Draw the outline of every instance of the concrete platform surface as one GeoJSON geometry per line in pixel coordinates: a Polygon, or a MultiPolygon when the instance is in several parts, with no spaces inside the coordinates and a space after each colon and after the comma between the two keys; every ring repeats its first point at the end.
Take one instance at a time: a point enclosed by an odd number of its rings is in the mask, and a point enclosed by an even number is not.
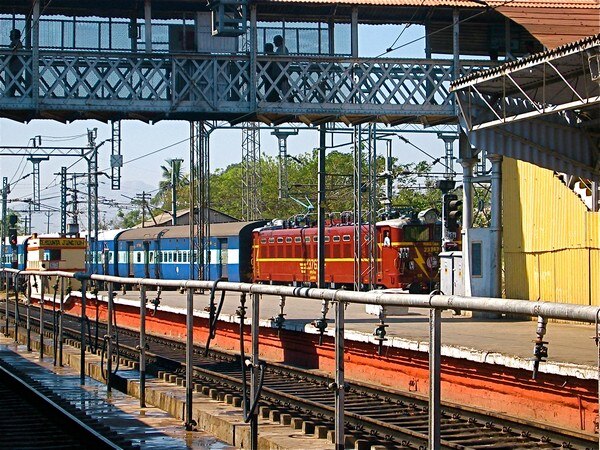
{"type": "Polygon", "coordinates": [[[31,377],[68,401],[79,409],[85,409],[87,415],[93,417],[119,434],[124,435],[140,448],[150,450],[167,448],[171,450],[196,449],[227,450],[234,448],[204,432],[186,432],[183,428],[180,420],[175,419],[165,412],[155,407],[139,408],[139,400],[115,390],[108,392],[105,385],[87,376],[85,386],[81,386],[78,372],[70,367],[53,367],[51,357],[40,361],[38,352],[27,352],[24,346],[15,344],[13,340],[2,335],[0,339],[0,357],[7,363],[24,371],[31,377]]]}
{"type": "MultiPolygon", "coordinates": [[[[533,352],[533,341],[536,336],[536,322],[529,320],[497,319],[477,319],[464,315],[454,315],[450,310],[442,313],[442,330],[443,354],[476,361],[529,369],[533,352]]],[[[594,341],[595,325],[580,324],[548,323],[546,339],[548,343],[549,357],[547,362],[542,364],[541,371],[583,378],[597,378],[598,351],[594,341]]],[[[429,338],[428,310],[411,308],[405,314],[389,315],[386,319],[388,340],[384,345],[426,351],[429,338]]],[[[287,298],[284,307],[285,320],[284,328],[311,333],[318,333],[311,322],[321,316],[321,301],[307,299],[287,298]]],[[[365,313],[365,305],[348,305],[346,312],[346,339],[376,342],[372,333],[379,322],[376,316],[365,313]]],[[[260,307],[261,326],[277,327],[273,319],[280,313],[280,297],[263,295],[260,307]]],[[[162,291],[159,309],[185,314],[186,295],[175,291],[162,291]]],[[[239,322],[235,312],[239,305],[239,293],[227,293],[220,319],[230,322],[239,322]]],[[[207,317],[206,307],[209,303],[209,292],[195,295],[194,302],[195,315],[207,317]]],[[[139,307],[139,291],[116,292],[116,301],[139,307]]],[[[331,307],[327,315],[329,323],[327,334],[333,335],[334,311],[331,307]]],[[[156,298],[156,292],[148,291],[147,300],[156,298]]],[[[106,292],[101,292],[100,298],[106,300],[106,292]]],[[[246,304],[250,308],[249,297],[246,304]]]]}

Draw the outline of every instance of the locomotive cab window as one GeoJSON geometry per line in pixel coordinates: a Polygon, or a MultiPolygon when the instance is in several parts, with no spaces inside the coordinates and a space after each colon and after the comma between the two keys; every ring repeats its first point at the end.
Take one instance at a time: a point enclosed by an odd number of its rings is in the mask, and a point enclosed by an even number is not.
{"type": "Polygon", "coordinates": [[[430,240],[429,232],[429,228],[427,226],[417,225],[408,225],[403,228],[404,234],[404,240],[411,242],[424,242],[430,240]]]}

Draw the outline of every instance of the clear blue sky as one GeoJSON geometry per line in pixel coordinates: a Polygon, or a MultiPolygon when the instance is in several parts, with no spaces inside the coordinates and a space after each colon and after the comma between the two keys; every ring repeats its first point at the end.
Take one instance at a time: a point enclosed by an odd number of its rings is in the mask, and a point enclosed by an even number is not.
{"type": "MultiPolygon", "coordinates": [[[[155,190],[162,173],[160,167],[167,159],[179,157],[187,162],[189,153],[189,123],[181,121],[164,121],[151,125],[136,121],[122,121],[122,149],[125,165],[122,170],[122,191],[110,191],[110,180],[101,178],[100,195],[121,202],[128,202],[121,194],[132,196],[145,190],[155,190]],[[168,146],[172,147],[148,157],[129,163],[130,160],[168,146]]],[[[0,119],[0,143],[4,146],[18,145],[25,146],[31,138],[37,135],[43,136],[43,145],[86,146],[87,142],[86,131],[90,128],[98,128],[98,142],[111,137],[110,125],[95,121],[79,121],[69,124],[46,120],[38,120],[24,124],[5,119],[0,119]]],[[[241,160],[241,130],[217,130],[211,135],[210,171],[241,160]]],[[[360,56],[377,56],[393,43],[401,30],[400,26],[362,26],[359,34],[360,56]]],[[[60,202],[58,180],[54,174],[64,165],[69,167],[77,158],[57,158],[41,163],[41,196],[43,204],[59,207],[60,202]]],[[[31,164],[20,157],[2,157],[0,161],[0,177],[8,176],[11,182],[31,171],[31,164]]],[[[314,130],[302,128],[300,134],[289,138],[288,149],[291,154],[303,153],[318,146],[318,133],[314,130]]],[[[407,137],[415,144],[436,156],[442,155],[444,150],[443,142],[431,135],[411,133],[407,137]]],[[[393,147],[394,156],[405,162],[429,159],[400,140],[394,140],[393,147]]],[[[423,57],[424,40],[421,40],[390,55],[394,57],[423,57]]],[[[30,198],[32,194],[32,179],[30,177],[16,184],[9,198],[30,198]]],[[[277,155],[277,142],[269,129],[261,134],[261,151],[269,155],[277,155]]],[[[423,27],[414,26],[406,29],[396,45],[409,42],[423,35],[423,27]]],[[[110,141],[101,146],[99,157],[99,168],[104,169],[109,168],[110,141]]],[[[46,232],[46,216],[39,213],[34,215],[33,224],[34,231],[46,232]]],[[[50,231],[57,231],[60,221],[59,213],[54,213],[50,220],[50,231]]],[[[80,162],[69,171],[86,172],[86,166],[84,162],[80,162]]],[[[116,212],[105,207],[101,211],[101,216],[109,218],[116,212]]],[[[15,209],[26,209],[27,204],[13,203],[8,206],[15,209]]]]}

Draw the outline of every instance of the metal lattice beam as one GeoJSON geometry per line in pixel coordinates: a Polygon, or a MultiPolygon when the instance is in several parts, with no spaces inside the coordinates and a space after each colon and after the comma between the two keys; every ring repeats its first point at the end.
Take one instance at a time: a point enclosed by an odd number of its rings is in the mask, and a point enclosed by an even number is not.
{"type": "Polygon", "coordinates": [[[191,248],[190,263],[190,279],[207,280],[211,258],[210,245],[210,211],[209,162],[209,138],[210,130],[205,122],[198,121],[190,123],[190,222],[190,243],[191,248]]]}
{"type": "MultiPolygon", "coordinates": [[[[148,117],[190,118],[203,114],[205,119],[238,117],[256,113],[255,103],[263,115],[309,115],[311,121],[322,119],[358,121],[370,117],[374,120],[392,122],[401,120],[418,123],[426,116],[438,121],[450,120],[456,115],[449,89],[454,75],[452,61],[426,59],[402,60],[354,59],[350,58],[266,55],[254,59],[247,55],[176,55],[125,54],[108,50],[100,55],[94,52],[75,52],[68,54],[44,50],[39,52],[39,69],[34,70],[31,53],[25,51],[18,56],[22,68],[14,75],[10,70],[11,51],[0,51],[0,110],[50,115],[86,112],[88,116],[116,113],[148,117]],[[39,86],[34,93],[32,85],[39,86]]],[[[461,68],[461,74],[465,75],[487,66],[466,62],[461,68]]]]}
{"type": "Polygon", "coordinates": [[[111,141],[112,147],[110,163],[111,165],[111,190],[120,190],[121,184],[121,168],[123,164],[123,158],[121,152],[121,121],[112,121],[112,137],[111,141]]]}
{"type": "Polygon", "coordinates": [[[260,134],[260,128],[258,124],[254,123],[246,123],[242,130],[242,219],[248,221],[260,219],[262,216],[262,205],[261,192],[262,180],[261,173],[260,134]]]}

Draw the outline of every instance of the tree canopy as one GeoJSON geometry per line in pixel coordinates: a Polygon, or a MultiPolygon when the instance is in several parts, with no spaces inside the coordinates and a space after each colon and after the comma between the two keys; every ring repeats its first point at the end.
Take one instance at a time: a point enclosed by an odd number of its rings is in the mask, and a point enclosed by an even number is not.
{"type": "MultiPolygon", "coordinates": [[[[287,179],[289,198],[278,199],[279,162],[278,158],[262,154],[259,167],[261,178],[260,192],[255,193],[261,198],[263,219],[288,218],[296,214],[307,213],[303,205],[310,204],[317,206],[317,197],[318,149],[287,159],[287,179]]],[[[441,209],[441,193],[434,185],[435,179],[430,175],[431,166],[424,162],[402,164],[394,157],[391,162],[391,178],[393,185],[391,202],[394,208],[406,208],[418,211],[429,208],[441,209]]],[[[330,212],[352,211],[354,202],[354,189],[353,182],[354,164],[352,154],[333,150],[328,152],[326,159],[326,202],[325,209],[330,212]]],[[[242,184],[243,168],[241,163],[235,163],[224,168],[215,170],[210,176],[211,208],[236,217],[241,217],[242,203],[241,188],[242,184]]],[[[180,162],[167,161],[168,165],[162,166],[164,178],[160,181],[158,191],[150,203],[158,215],[171,207],[171,176],[174,170],[177,182],[178,200],[178,208],[187,208],[190,187],[188,175],[183,173],[180,162]]],[[[141,221],[141,205],[135,210],[128,213],[120,211],[112,225],[125,227],[129,227],[141,221]]],[[[383,198],[385,191],[385,178],[379,175],[377,181],[378,197],[383,198]]],[[[385,158],[377,157],[377,174],[383,174],[385,167],[385,158]]],[[[366,180],[367,161],[363,161],[363,176],[366,180]]],[[[368,190],[366,187],[362,189],[365,199],[368,190]]]]}

